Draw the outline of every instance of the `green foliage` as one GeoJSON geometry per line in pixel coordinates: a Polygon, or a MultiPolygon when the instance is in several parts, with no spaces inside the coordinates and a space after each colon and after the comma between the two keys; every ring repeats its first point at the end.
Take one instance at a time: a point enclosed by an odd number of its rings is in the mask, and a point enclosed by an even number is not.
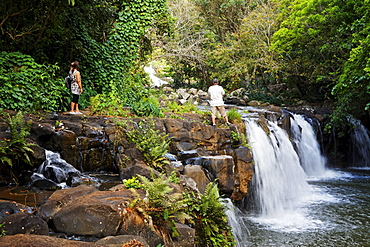
{"type": "Polygon", "coordinates": [[[0,228],[1,230],[0,231],[0,237],[2,237],[6,235],[6,231],[2,229],[1,228],[3,227],[3,224],[0,224],[0,228]]]}
{"type": "Polygon", "coordinates": [[[93,114],[111,116],[115,116],[126,117],[130,116],[130,110],[122,105],[118,98],[113,95],[110,93],[108,94],[99,94],[91,98],[91,113],[93,114]]]}
{"type": "Polygon", "coordinates": [[[146,192],[146,196],[143,200],[136,191],[132,189],[135,196],[135,198],[130,204],[130,208],[140,213],[147,221],[149,226],[152,226],[163,238],[167,245],[171,241],[171,237],[176,237],[180,235],[176,228],[175,221],[182,221],[186,219],[190,219],[190,217],[187,213],[188,203],[188,199],[184,198],[181,193],[177,193],[173,192],[174,188],[170,187],[170,178],[166,178],[163,174],[156,178],[153,176],[152,181],[145,177],[140,175],[138,175],[143,187],[146,192]]]}
{"type": "MultiPolygon", "coordinates": [[[[274,51],[270,50],[270,46],[273,33],[278,28],[277,15],[277,6],[271,1],[251,1],[251,5],[244,11],[246,11],[243,17],[236,20],[239,25],[231,34],[225,35],[224,42],[217,43],[212,46],[207,57],[207,63],[210,68],[211,78],[217,78],[222,81],[227,89],[232,90],[245,86],[245,84],[257,79],[263,80],[264,85],[275,80],[274,76],[277,72],[278,67],[274,59],[276,55],[274,51]]],[[[235,2],[240,4],[240,1],[235,2]]]]}
{"type": "Polygon", "coordinates": [[[25,139],[29,134],[30,127],[31,125],[31,121],[26,122],[21,112],[19,112],[14,116],[12,117],[8,114],[6,114],[5,119],[10,131],[11,139],[0,140],[0,167],[4,174],[10,174],[13,178],[16,183],[17,179],[12,170],[15,165],[18,169],[23,164],[32,165],[30,159],[29,154],[34,151],[28,147],[34,144],[30,143],[26,143],[25,139]]]}
{"type": "Polygon", "coordinates": [[[164,115],[158,105],[158,100],[154,100],[157,102],[153,102],[153,99],[155,98],[145,98],[137,102],[133,102],[131,105],[131,109],[132,113],[139,117],[146,117],[150,116],[159,117],[164,117],[164,115]]]}
{"type": "Polygon", "coordinates": [[[144,161],[151,167],[159,171],[163,171],[163,166],[168,164],[168,160],[164,156],[165,153],[167,153],[170,142],[168,135],[161,132],[155,129],[155,125],[153,120],[144,120],[137,123],[132,121],[120,122],[122,121],[116,121],[117,128],[121,129],[122,132],[117,132],[117,139],[119,140],[120,135],[125,135],[130,143],[135,143],[137,148],[141,151],[144,157],[144,161]]]}
{"type": "Polygon", "coordinates": [[[169,101],[167,104],[167,106],[164,111],[177,113],[180,114],[184,113],[195,112],[199,113],[200,112],[195,105],[190,102],[188,102],[182,105],[180,105],[175,101],[169,101]]]}
{"type": "Polygon", "coordinates": [[[231,228],[228,224],[227,217],[225,213],[226,209],[224,205],[220,200],[220,198],[218,190],[217,185],[213,183],[209,183],[206,188],[205,193],[199,197],[191,194],[187,195],[191,198],[191,202],[189,205],[189,212],[192,216],[194,221],[194,225],[196,232],[196,240],[197,246],[202,247],[214,247],[235,246],[235,242],[232,233],[231,228]]]}
{"type": "Polygon", "coordinates": [[[351,36],[354,30],[351,28],[352,22],[361,18],[362,14],[358,13],[357,8],[361,3],[357,1],[349,1],[305,0],[303,1],[282,1],[282,13],[281,17],[283,21],[278,31],[274,34],[271,49],[279,53],[280,57],[281,72],[287,76],[283,79],[292,87],[296,87],[299,91],[301,96],[312,101],[325,99],[323,97],[329,97],[333,82],[337,80],[339,70],[347,59],[352,45],[351,36]]]}
{"type": "Polygon", "coordinates": [[[133,177],[129,179],[125,179],[122,181],[125,186],[126,189],[130,189],[131,188],[135,189],[139,189],[143,187],[140,182],[138,178],[139,177],[133,177]]]}
{"type": "Polygon", "coordinates": [[[41,65],[37,63],[30,56],[19,53],[19,52],[10,53],[4,52],[0,52],[0,82],[2,94],[0,94],[0,109],[9,109],[17,111],[30,111],[43,110],[50,111],[65,110],[69,103],[67,102],[66,97],[69,93],[64,84],[64,79],[56,77],[56,71],[60,68],[55,65],[41,65]]]}
{"type": "Polygon", "coordinates": [[[242,122],[242,118],[240,113],[234,108],[230,109],[232,110],[227,111],[227,115],[229,122],[234,123],[240,123],[242,122]]]}
{"type": "Polygon", "coordinates": [[[353,22],[352,29],[358,31],[353,36],[352,42],[354,43],[354,46],[350,53],[350,57],[345,63],[341,74],[338,81],[334,87],[332,92],[338,99],[337,107],[331,117],[331,123],[333,128],[346,128],[346,116],[351,115],[358,119],[369,119],[370,89],[369,83],[370,79],[370,38],[368,34],[370,30],[370,26],[369,24],[370,18],[369,11],[370,9],[368,5],[364,5],[356,10],[358,12],[363,14],[361,18],[353,22]]]}
{"type": "Polygon", "coordinates": [[[250,100],[254,100],[263,102],[267,103],[267,102],[274,105],[281,105],[282,102],[281,101],[279,98],[269,93],[267,93],[263,91],[257,90],[253,90],[255,91],[251,91],[248,95],[250,100]]]}
{"type": "Polygon", "coordinates": [[[231,140],[233,141],[233,145],[239,146],[240,145],[250,148],[251,148],[249,144],[248,143],[247,137],[246,134],[242,133],[234,132],[236,131],[231,131],[231,140]]]}

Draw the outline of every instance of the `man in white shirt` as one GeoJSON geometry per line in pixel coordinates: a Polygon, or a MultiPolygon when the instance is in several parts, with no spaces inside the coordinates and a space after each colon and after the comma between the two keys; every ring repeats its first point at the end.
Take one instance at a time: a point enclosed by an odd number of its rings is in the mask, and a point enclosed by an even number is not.
{"type": "Polygon", "coordinates": [[[218,85],[219,83],[218,79],[214,79],[213,81],[213,85],[209,87],[208,92],[208,94],[210,98],[209,103],[211,107],[212,119],[212,125],[216,127],[216,114],[217,110],[219,111],[221,115],[225,120],[227,125],[230,125],[229,121],[228,123],[228,118],[226,113],[224,104],[223,97],[225,94],[225,92],[222,86],[218,85]]]}

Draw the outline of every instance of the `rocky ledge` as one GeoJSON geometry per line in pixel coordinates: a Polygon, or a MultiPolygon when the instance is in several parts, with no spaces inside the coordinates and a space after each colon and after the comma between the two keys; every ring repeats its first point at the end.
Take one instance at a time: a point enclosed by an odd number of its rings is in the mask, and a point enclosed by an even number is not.
{"type": "MultiPolygon", "coordinates": [[[[80,176],[87,173],[117,174],[117,182],[114,187],[100,187],[83,185],[83,179],[76,183],[70,183],[70,188],[55,191],[42,198],[41,203],[33,206],[23,205],[32,196],[36,198],[36,192],[17,199],[0,201],[0,221],[8,235],[0,238],[0,246],[134,246],[135,240],[143,244],[138,246],[157,246],[165,242],[162,236],[148,226],[142,218],[133,211],[128,210],[128,204],[133,197],[132,192],[124,188],[121,181],[139,175],[151,178],[152,169],[143,162],[143,153],[132,143],[122,139],[117,145],[117,128],[115,118],[103,116],[89,116],[86,111],[83,115],[54,114],[34,115],[26,115],[33,122],[28,140],[36,145],[30,146],[34,151],[30,158],[34,165],[33,169],[25,169],[18,175],[18,183],[35,187],[48,191],[58,183],[71,181],[71,176],[80,176]],[[30,174],[36,171],[39,166],[45,162],[47,150],[58,153],[64,161],[74,171],[59,177],[55,184],[41,183],[32,183],[30,174]],[[72,236],[83,236],[90,242],[67,240],[72,236]]],[[[219,122],[217,128],[204,123],[207,117],[189,113],[177,118],[153,118],[157,130],[168,135],[171,140],[169,153],[165,157],[171,162],[166,170],[175,171],[180,179],[179,185],[173,185],[178,192],[185,188],[203,193],[210,182],[217,181],[220,194],[235,201],[248,197],[248,188],[253,176],[253,162],[249,148],[234,137],[245,133],[244,123],[239,123],[228,126],[219,122]]],[[[278,120],[283,129],[289,130],[289,113],[284,113],[280,108],[272,106],[259,113],[261,126],[266,125],[266,118],[278,120]]],[[[188,225],[177,222],[176,226],[181,236],[173,239],[171,246],[194,246],[195,230],[188,225]]],[[[9,138],[8,128],[4,121],[0,118],[0,138],[9,138]]],[[[138,122],[144,119],[128,119],[132,121],[138,122]]],[[[46,179],[50,181],[52,176],[46,179]]]]}

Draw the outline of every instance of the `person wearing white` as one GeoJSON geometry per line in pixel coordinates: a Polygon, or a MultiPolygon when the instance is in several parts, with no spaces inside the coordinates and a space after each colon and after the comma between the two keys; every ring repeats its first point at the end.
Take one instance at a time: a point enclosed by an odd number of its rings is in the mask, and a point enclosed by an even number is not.
{"type": "Polygon", "coordinates": [[[214,79],[213,81],[213,85],[209,87],[208,92],[208,94],[210,98],[209,103],[211,107],[212,119],[212,125],[215,126],[216,124],[216,115],[217,109],[220,113],[221,115],[225,120],[227,125],[228,124],[229,126],[228,118],[226,113],[224,104],[223,97],[225,94],[223,87],[219,85],[219,83],[218,79],[214,79]]]}

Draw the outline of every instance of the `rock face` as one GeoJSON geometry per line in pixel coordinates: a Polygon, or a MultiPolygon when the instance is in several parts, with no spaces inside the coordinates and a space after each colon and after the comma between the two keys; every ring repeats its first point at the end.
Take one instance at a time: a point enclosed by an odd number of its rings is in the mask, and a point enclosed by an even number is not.
{"type": "MultiPolygon", "coordinates": [[[[74,178],[79,176],[84,172],[98,172],[119,173],[121,179],[127,179],[139,173],[149,177],[152,171],[143,162],[143,154],[136,148],[135,144],[129,142],[120,136],[120,144],[117,144],[117,128],[114,120],[104,117],[99,117],[72,115],[54,115],[42,118],[31,115],[27,116],[33,121],[29,140],[37,145],[32,146],[35,151],[32,156],[35,167],[39,167],[45,158],[45,152],[41,150],[48,150],[59,153],[61,158],[82,173],[67,171],[61,176],[60,166],[65,162],[60,161],[57,168],[53,164],[49,167],[45,163],[44,174],[45,178],[33,178],[33,185],[43,189],[52,189],[62,182],[66,182],[69,186],[74,181],[83,181],[74,178]]],[[[204,116],[197,114],[188,113],[181,116],[185,119],[161,118],[154,118],[155,128],[161,132],[167,134],[171,140],[169,153],[175,158],[174,162],[179,162],[183,165],[176,165],[179,172],[189,174],[197,183],[198,190],[203,191],[208,183],[218,179],[219,187],[223,195],[230,195],[242,188],[247,188],[248,179],[252,177],[253,169],[248,169],[242,173],[236,174],[235,171],[240,171],[245,168],[237,168],[242,160],[239,156],[251,155],[250,153],[244,154],[240,151],[236,152],[237,147],[232,139],[231,132],[234,131],[240,133],[244,132],[244,123],[227,127],[216,128],[204,123],[204,116]],[[188,158],[198,158],[211,165],[202,164],[202,169],[195,172],[194,168],[184,168],[188,158]],[[238,177],[247,175],[247,179],[238,177]],[[251,173],[246,175],[246,171],[251,173]]],[[[140,122],[143,119],[119,119],[124,120],[140,122]]],[[[241,198],[247,194],[244,190],[237,198],[241,198]]]]}

